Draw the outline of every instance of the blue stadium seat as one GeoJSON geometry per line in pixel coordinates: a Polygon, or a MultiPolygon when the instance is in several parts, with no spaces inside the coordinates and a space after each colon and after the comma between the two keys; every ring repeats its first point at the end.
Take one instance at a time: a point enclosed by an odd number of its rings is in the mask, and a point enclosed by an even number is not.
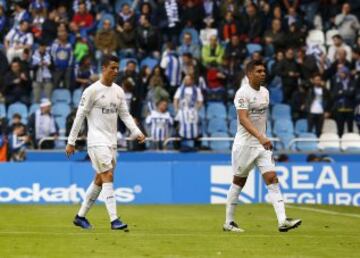
{"type": "Polygon", "coordinates": [[[0,118],[2,118],[6,117],[6,111],[5,104],[4,103],[0,103],[0,118]]]}
{"type": "Polygon", "coordinates": [[[52,94],[52,98],[51,100],[53,104],[59,103],[63,103],[70,104],[71,102],[71,94],[69,90],[67,89],[55,89],[52,94]]]}
{"type": "Polygon", "coordinates": [[[294,134],[290,133],[288,134],[283,134],[277,135],[281,142],[280,144],[278,143],[275,144],[275,149],[278,150],[282,149],[289,150],[295,150],[295,145],[290,146],[290,144],[291,140],[295,139],[295,138],[294,134]]]}
{"type": "Polygon", "coordinates": [[[269,121],[267,121],[266,134],[268,137],[272,137],[273,135],[272,130],[271,121],[267,120],[269,121]]]}
{"type": "Polygon", "coordinates": [[[237,111],[233,103],[229,103],[228,106],[228,114],[227,116],[229,120],[237,119],[237,111]]]}
{"type": "Polygon", "coordinates": [[[286,119],[290,120],[291,118],[291,109],[289,105],[285,104],[275,104],[272,109],[272,118],[273,120],[280,119],[286,119]]]}
{"type": "Polygon", "coordinates": [[[231,120],[230,122],[229,129],[229,133],[231,136],[235,136],[237,131],[237,120],[231,120]]]}
{"type": "MultiPolygon", "coordinates": [[[[317,141],[313,141],[309,142],[303,141],[305,142],[297,142],[296,147],[299,151],[317,151],[318,149],[318,145],[317,141]]],[[[298,137],[300,138],[313,139],[317,139],[316,135],[314,133],[310,133],[304,132],[303,133],[299,133],[298,137]]]]}
{"type": "Polygon", "coordinates": [[[152,71],[153,70],[155,66],[159,64],[159,61],[157,59],[148,57],[144,59],[143,59],[140,64],[140,67],[143,68],[145,66],[149,67],[152,71]]]}
{"type": "Polygon", "coordinates": [[[28,110],[26,105],[20,102],[16,102],[10,105],[9,105],[7,113],[7,118],[11,121],[12,116],[16,113],[20,114],[22,118],[22,123],[27,124],[28,114],[28,110]]]}
{"type": "Polygon", "coordinates": [[[216,132],[226,132],[228,131],[227,122],[225,119],[217,118],[212,118],[208,121],[207,132],[210,134],[212,134],[216,132]]]}
{"type": "Polygon", "coordinates": [[[295,123],[295,134],[298,135],[305,133],[309,132],[308,131],[308,124],[306,119],[298,119],[295,123]]]}
{"type": "Polygon", "coordinates": [[[260,51],[262,51],[262,46],[260,44],[256,44],[250,43],[246,45],[247,50],[249,54],[250,55],[251,55],[255,52],[260,51]]]}
{"type": "Polygon", "coordinates": [[[283,92],[281,88],[279,87],[271,87],[273,88],[269,88],[270,102],[272,105],[277,104],[278,104],[282,103],[283,99],[283,92]]]}
{"type": "Polygon", "coordinates": [[[40,107],[41,106],[37,103],[33,103],[30,107],[29,111],[29,115],[30,115],[36,112],[40,107]]]}
{"type": "Polygon", "coordinates": [[[294,134],[294,130],[292,121],[291,120],[283,119],[279,119],[274,121],[273,133],[277,136],[292,134],[294,134]]]}
{"type": "Polygon", "coordinates": [[[219,102],[209,102],[207,107],[207,111],[206,115],[207,119],[210,119],[216,117],[226,119],[227,115],[226,108],[224,104],[219,102]]]}
{"type": "Polygon", "coordinates": [[[83,92],[81,88],[74,90],[72,98],[72,102],[74,107],[77,107],[79,105],[82,94],[82,92],[83,92]]]}
{"type": "MultiPolygon", "coordinates": [[[[210,148],[215,151],[218,151],[227,152],[230,150],[231,146],[231,141],[210,141],[210,148]]],[[[228,137],[230,136],[226,133],[222,132],[217,132],[212,134],[211,133],[211,137],[228,137]]]]}
{"type": "Polygon", "coordinates": [[[54,115],[56,122],[57,122],[60,129],[65,129],[66,119],[69,114],[71,111],[71,109],[69,105],[65,103],[57,103],[53,105],[52,110],[52,114],[54,115]]]}

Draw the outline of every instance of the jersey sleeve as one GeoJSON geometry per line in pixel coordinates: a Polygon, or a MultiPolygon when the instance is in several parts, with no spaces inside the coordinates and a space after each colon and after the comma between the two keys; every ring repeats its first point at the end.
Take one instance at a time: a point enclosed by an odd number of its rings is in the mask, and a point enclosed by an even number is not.
{"type": "Polygon", "coordinates": [[[74,122],[68,138],[68,144],[73,145],[75,145],[75,142],[82,125],[83,121],[90,111],[93,106],[94,101],[92,92],[89,87],[88,90],[87,88],[83,93],[78,108],[74,122]]]}
{"type": "Polygon", "coordinates": [[[238,109],[243,109],[247,110],[249,107],[249,103],[248,99],[246,95],[243,91],[238,91],[236,94],[234,101],[235,108],[238,109]]]}

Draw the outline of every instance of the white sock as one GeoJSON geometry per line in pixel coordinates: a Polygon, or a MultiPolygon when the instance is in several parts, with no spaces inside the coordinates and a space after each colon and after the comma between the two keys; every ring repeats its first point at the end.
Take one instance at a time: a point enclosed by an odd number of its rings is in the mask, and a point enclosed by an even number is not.
{"type": "Polygon", "coordinates": [[[113,183],[111,182],[107,182],[109,183],[103,183],[102,185],[102,189],[106,207],[108,212],[109,218],[110,216],[110,221],[113,221],[118,218],[117,214],[116,205],[116,200],[114,194],[113,183]]]}
{"type": "Polygon", "coordinates": [[[270,197],[270,201],[272,202],[278,221],[279,224],[283,223],[285,221],[286,217],[284,200],[283,199],[280,188],[278,183],[273,184],[267,185],[268,191],[270,197]]]}
{"type": "Polygon", "coordinates": [[[239,186],[235,184],[231,184],[227,195],[226,210],[226,223],[228,224],[233,221],[234,221],[234,215],[236,206],[238,202],[238,198],[242,188],[239,186]]]}
{"type": "Polygon", "coordinates": [[[80,209],[78,213],[78,216],[83,217],[85,217],[88,212],[97,199],[103,187],[96,185],[93,181],[88,188],[86,192],[85,197],[83,201],[80,209]]]}

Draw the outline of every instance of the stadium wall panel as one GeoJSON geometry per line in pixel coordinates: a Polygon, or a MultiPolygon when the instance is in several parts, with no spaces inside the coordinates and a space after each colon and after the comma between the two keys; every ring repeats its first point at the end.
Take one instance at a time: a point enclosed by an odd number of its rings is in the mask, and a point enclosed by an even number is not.
{"type": "MultiPolygon", "coordinates": [[[[226,194],[232,179],[232,174],[230,162],[216,161],[184,161],[149,161],[141,162],[131,161],[119,161],[115,174],[115,195],[118,203],[141,204],[205,204],[209,203],[220,204],[225,202],[226,194]]],[[[79,203],[84,196],[86,189],[93,177],[93,170],[89,162],[28,162],[24,163],[6,163],[0,164],[0,203],[79,203]]],[[[284,196],[288,203],[307,203],[349,205],[360,206],[360,163],[337,163],[282,163],[276,167],[284,196]]],[[[254,171],[250,174],[247,183],[239,199],[243,203],[256,203],[268,201],[267,191],[258,172],[254,171]]]]}

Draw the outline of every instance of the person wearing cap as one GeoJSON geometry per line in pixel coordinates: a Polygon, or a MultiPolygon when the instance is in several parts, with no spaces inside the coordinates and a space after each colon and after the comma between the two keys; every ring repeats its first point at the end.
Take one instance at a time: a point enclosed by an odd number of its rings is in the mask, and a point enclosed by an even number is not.
{"type": "Polygon", "coordinates": [[[354,113],[355,97],[355,93],[356,87],[355,80],[352,79],[350,75],[350,70],[345,66],[339,66],[334,87],[333,85],[334,114],[338,129],[338,133],[341,138],[344,132],[344,126],[346,122],[348,131],[349,132],[353,132],[354,113]]]}
{"type": "Polygon", "coordinates": [[[40,103],[40,108],[29,117],[28,125],[28,129],[35,147],[35,148],[46,149],[51,149],[55,147],[54,141],[44,141],[40,147],[39,143],[42,138],[54,136],[56,138],[58,135],[58,127],[55,121],[55,119],[51,112],[51,103],[49,99],[43,98],[40,103]]]}

